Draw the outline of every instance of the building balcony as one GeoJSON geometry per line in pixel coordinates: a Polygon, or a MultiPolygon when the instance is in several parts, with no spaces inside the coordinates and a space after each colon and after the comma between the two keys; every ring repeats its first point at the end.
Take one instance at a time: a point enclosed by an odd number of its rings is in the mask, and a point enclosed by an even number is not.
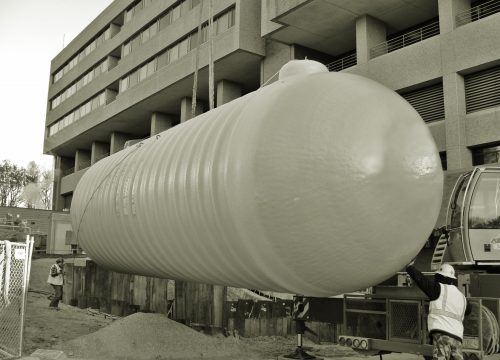
{"type": "Polygon", "coordinates": [[[357,55],[358,54],[355,53],[351,54],[336,60],[326,65],[329,71],[334,71],[338,72],[351,67],[357,65],[357,55]]]}
{"type": "Polygon", "coordinates": [[[370,54],[371,58],[375,58],[380,56],[403,48],[414,44],[422,41],[429,38],[439,35],[439,21],[436,21],[415,30],[410,31],[394,38],[377,45],[370,50],[370,54]]]}
{"type": "Polygon", "coordinates": [[[456,26],[458,27],[481,19],[492,15],[500,12],[500,0],[492,0],[473,7],[456,15],[456,26]]]}
{"type": "Polygon", "coordinates": [[[66,175],[62,177],[61,182],[61,189],[60,194],[62,195],[72,193],[75,189],[78,183],[81,178],[86,172],[90,166],[90,162],[89,161],[89,165],[85,168],[72,173],[66,175]]]}

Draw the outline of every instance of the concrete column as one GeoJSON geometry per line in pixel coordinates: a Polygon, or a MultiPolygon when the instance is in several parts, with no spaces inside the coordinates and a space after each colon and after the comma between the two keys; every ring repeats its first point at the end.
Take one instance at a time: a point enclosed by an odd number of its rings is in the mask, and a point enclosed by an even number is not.
{"type": "Polygon", "coordinates": [[[266,57],[262,58],[260,69],[260,85],[269,84],[277,80],[278,78],[277,74],[283,65],[289,61],[295,58],[294,53],[294,46],[271,40],[266,40],[265,48],[266,50],[266,57]]]}
{"type": "Polygon", "coordinates": [[[217,83],[216,88],[216,105],[217,107],[224,104],[229,102],[241,96],[242,94],[242,90],[241,85],[227,80],[222,80],[217,83]]]}
{"type": "Polygon", "coordinates": [[[91,162],[91,152],[87,150],[82,150],[80,149],[76,151],[75,156],[75,163],[74,168],[75,166],[75,172],[76,172],[89,166],[90,166],[91,162]]]}
{"type": "MultiPolygon", "coordinates": [[[[192,118],[191,114],[192,112],[192,99],[189,97],[183,97],[181,101],[181,103],[180,122],[182,123],[192,118]]],[[[195,115],[199,115],[199,114],[203,113],[203,104],[197,98],[197,103],[196,108],[195,115]]]]}
{"type": "Polygon", "coordinates": [[[175,118],[172,115],[159,112],[154,112],[151,117],[150,134],[150,136],[153,136],[174,126],[175,122],[175,118]]]}
{"type": "Polygon", "coordinates": [[[113,154],[120,151],[124,149],[125,142],[131,138],[130,135],[123,133],[118,132],[114,132],[111,134],[110,143],[110,154],[113,154]]]}
{"type": "Polygon", "coordinates": [[[443,86],[444,96],[446,140],[447,166],[448,170],[460,169],[466,167],[472,166],[472,160],[471,151],[467,148],[466,137],[466,112],[465,93],[464,78],[460,75],[456,73],[452,73],[443,75],[443,86]]]}
{"type": "Polygon", "coordinates": [[[91,165],[95,164],[98,161],[107,156],[109,156],[110,150],[110,144],[102,142],[94,142],[92,143],[91,154],[91,165]]]}
{"type": "Polygon", "coordinates": [[[61,194],[61,179],[65,176],[69,174],[65,173],[74,167],[75,161],[73,158],[68,158],[59,156],[55,156],[54,167],[54,177],[52,201],[52,210],[62,211],[64,207],[64,198],[61,194]]]}
{"type": "Polygon", "coordinates": [[[377,19],[367,15],[363,15],[356,20],[356,40],[357,64],[366,63],[370,60],[370,50],[375,46],[386,41],[386,27],[384,23],[377,19]]]}
{"type": "Polygon", "coordinates": [[[438,0],[439,21],[440,27],[440,33],[443,34],[448,33],[452,31],[456,28],[456,15],[459,13],[470,9],[471,0],[438,0]]]}

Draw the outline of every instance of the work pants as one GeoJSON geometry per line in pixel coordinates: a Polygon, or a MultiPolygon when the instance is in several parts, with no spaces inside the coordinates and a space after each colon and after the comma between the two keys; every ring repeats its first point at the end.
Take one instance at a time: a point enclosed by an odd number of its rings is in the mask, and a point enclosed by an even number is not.
{"type": "Polygon", "coordinates": [[[439,333],[432,333],[432,340],[434,348],[433,351],[433,360],[463,360],[462,349],[462,343],[456,339],[446,335],[439,333]]]}
{"type": "Polygon", "coordinates": [[[63,288],[63,286],[61,285],[57,285],[51,284],[51,285],[54,289],[54,294],[49,306],[55,308],[57,308],[60,300],[62,300],[63,288]]]}

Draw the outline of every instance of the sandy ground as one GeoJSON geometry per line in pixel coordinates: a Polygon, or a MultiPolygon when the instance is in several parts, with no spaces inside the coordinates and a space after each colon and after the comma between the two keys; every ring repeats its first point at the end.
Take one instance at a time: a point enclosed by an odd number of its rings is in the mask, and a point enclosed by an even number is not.
{"type": "MultiPolygon", "coordinates": [[[[280,356],[295,351],[296,337],[285,338],[281,337],[237,338],[209,337],[176,323],[160,314],[135,314],[123,319],[113,320],[101,314],[94,314],[85,309],[79,309],[62,303],[60,312],[48,309],[49,301],[44,293],[51,289],[46,283],[46,276],[53,259],[40,259],[33,262],[26,316],[24,353],[26,357],[38,349],[62,349],[69,359],[83,359],[87,360],[106,359],[162,360],[167,359],[220,359],[259,360],[276,359],[280,356]]],[[[348,348],[332,344],[315,344],[305,339],[304,346],[308,352],[322,358],[340,360],[344,359],[355,360],[378,359],[378,357],[367,357],[359,354],[348,348]]],[[[415,355],[405,354],[388,354],[382,358],[389,360],[399,359],[406,360],[423,359],[415,355]]]]}

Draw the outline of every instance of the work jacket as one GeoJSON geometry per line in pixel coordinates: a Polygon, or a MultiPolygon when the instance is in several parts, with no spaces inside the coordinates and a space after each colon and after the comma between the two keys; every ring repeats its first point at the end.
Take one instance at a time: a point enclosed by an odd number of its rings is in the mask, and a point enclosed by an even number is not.
{"type": "Polygon", "coordinates": [[[63,271],[61,267],[57,263],[52,265],[49,271],[49,274],[47,282],[50,284],[55,285],[63,285],[64,281],[63,271]]]}
{"type": "Polygon", "coordinates": [[[428,325],[429,335],[436,333],[444,334],[452,337],[459,341],[463,341],[463,317],[471,313],[472,307],[467,302],[464,296],[457,287],[457,280],[436,273],[433,278],[427,278],[417,269],[413,266],[407,266],[406,271],[424,293],[428,296],[430,301],[429,308],[428,325]]]}
{"type": "Polygon", "coordinates": [[[463,321],[467,305],[466,297],[460,292],[456,286],[439,283],[441,290],[438,298],[430,302],[428,320],[428,328],[430,333],[436,332],[440,332],[453,335],[461,340],[463,339],[463,321]]]}

